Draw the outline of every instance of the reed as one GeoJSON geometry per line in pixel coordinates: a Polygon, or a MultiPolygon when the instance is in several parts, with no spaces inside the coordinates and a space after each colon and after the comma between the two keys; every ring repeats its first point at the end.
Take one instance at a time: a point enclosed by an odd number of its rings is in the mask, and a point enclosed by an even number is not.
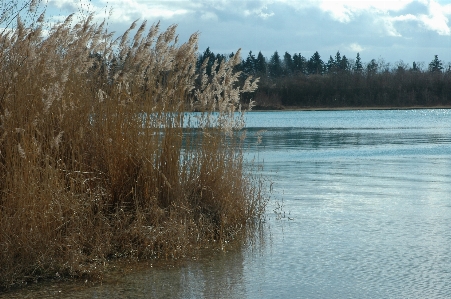
{"type": "MultiPolygon", "coordinates": [[[[239,54],[215,67],[212,76],[205,75],[206,61],[201,71],[200,84],[195,85],[198,34],[193,34],[187,42],[179,44],[175,25],[162,32],[158,23],[146,30],[146,22],[139,25],[135,22],[119,39],[113,39],[104,24],[94,23],[92,14],[76,22],[70,17],[45,32],[45,16],[41,15],[33,22],[24,24],[16,15],[14,30],[0,30],[0,289],[49,277],[95,277],[102,274],[105,263],[114,258],[175,258],[182,257],[199,248],[227,242],[253,233],[255,221],[262,217],[266,203],[260,181],[252,178],[243,167],[243,112],[239,106],[240,94],[255,90],[257,81],[249,78],[242,87],[238,85],[239,74],[233,69],[240,61],[239,54]],[[195,108],[201,112],[191,113],[195,108]]],[[[13,20],[4,17],[3,22],[13,20]]]]}

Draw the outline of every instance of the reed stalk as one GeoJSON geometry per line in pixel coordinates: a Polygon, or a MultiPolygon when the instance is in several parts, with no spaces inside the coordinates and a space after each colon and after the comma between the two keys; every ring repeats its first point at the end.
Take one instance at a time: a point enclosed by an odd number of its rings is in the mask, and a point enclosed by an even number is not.
{"type": "Polygon", "coordinates": [[[239,73],[234,72],[234,66],[240,62],[239,52],[229,60],[216,65],[211,76],[205,74],[205,62],[200,74],[200,84],[196,84],[197,32],[184,43],[178,43],[175,25],[162,32],[156,23],[146,30],[146,22],[133,24],[118,40],[102,24],[94,23],[92,14],[75,22],[72,16],[44,31],[45,16],[41,15],[29,25],[16,16],[14,29],[0,31],[0,289],[44,278],[59,277],[100,277],[105,263],[116,258],[180,258],[199,248],[220,244],[252,234],[254,222],[262,217],[265,205],[261,184],[249,175],[244,168],[242,145],[243,112],[239,106],[240,94],[255,90],[257,81],[250,78],[240,87],[238,83],[239,73]]]}

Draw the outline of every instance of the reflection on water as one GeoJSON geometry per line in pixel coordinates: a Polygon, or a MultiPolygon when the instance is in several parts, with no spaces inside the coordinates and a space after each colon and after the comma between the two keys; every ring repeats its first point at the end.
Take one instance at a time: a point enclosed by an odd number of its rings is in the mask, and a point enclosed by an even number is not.
{"type": "Polygon", "coordinates": [[[287,298],[447,298],[451,296],[451,110],[411,110],[407,111],[360,111],[258,112],[248,113],[247,120],[249,158],[256,157],[265,163],[264,171],[274,182],[276,202],[283,203],[282,214],[274,215],[275,201],[269,205],[264,242],[229,252],[221,252],[174,266],[155,266],[117,276],[114,283],[108,282],[90,288],[78,285],[49,285],[6,295],[19,298],[29,295],[34,298],[287,298]],[[266,130],[261,144],[257,145],[257,131],[266,130]]]}
{"type": "Polygon", "coordinates": [[[244,268],[244,251],[236,248],[230,251],[212,250],[206,251],[198,257],[176,262],[164,261],[149,263],[116,265],[124,270],[109,274],[103,283],[87,284],[81,282],[59,283],[44,283],[40,285],[33,285],[21,291],[0,295],[0,298],[129,298],[241,298],[246,292],[243,272],[244,268]]]}

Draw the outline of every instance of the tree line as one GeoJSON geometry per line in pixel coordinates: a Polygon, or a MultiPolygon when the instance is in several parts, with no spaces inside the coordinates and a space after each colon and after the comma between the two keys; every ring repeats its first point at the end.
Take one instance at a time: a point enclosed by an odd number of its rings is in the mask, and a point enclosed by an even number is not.
{"type": "MultiPolygon", "coordinates": [[[[421,62],[414,62],[410,65],[401,61],[391,64],[382,59],[372,59],[364,64],[358,52],[355,59],[349,59],[338,51],[334,56],[330,55],[326,62],[317,51],[309,58],[304,57],[301,53],[292,54],[285,52],[282,57],[277,51],[268,59],[260,51],[256,56],[251,50],[238,67],[243,80],[250,76],[260,77],[259,87],[254,93],[246,95],[245,100],[254,99],[257,109],[280,109],[284,107],[327,108],[352,107],[423,107],[446,106],[451,105],[451,64],[446,64],[435,55],[428,66],[421,62]]],[[[215,54],[208,48],[202,53],[198,55],[198,70],[205,59],[209,59],[206,69],[207,75],[211,74],[213,62],[226,60],[233,55],[215,54]]]]}

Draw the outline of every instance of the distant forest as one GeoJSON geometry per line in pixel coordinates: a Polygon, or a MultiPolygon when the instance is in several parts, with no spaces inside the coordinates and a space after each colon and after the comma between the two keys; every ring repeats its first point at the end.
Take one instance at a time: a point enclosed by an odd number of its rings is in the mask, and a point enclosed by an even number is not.
{"type": "MultiPolygon", "coordinates": [[[[314,108],[367,107],[371,108],[384,107],[426,107],[451,106],[451,64],[446,65],[435,55],[429,64],[413,62],[411,66],[401,61],[392,64],[388,63],[383,59],[372,59],[364,64],[358,52],[355,59],[349,59],[338,51],[334,56],[330,56],[325,62],[317,51],[308,59],[300,54],[291,54],[286,51],[282,58],[277,51],[268,59],[259,52],[256,56],[251,51],[245,59],[237,67],[242,73],[241,77],[244,81],[248,76],[260,77],[259,87],[254,93],[245,95],[244,102],[248,102],[252,98],[255,102],[255,109],[314,108]]],[[[209,58],[206,73],[211,74],[214,60],[228,59],[231,55],[214,54],[208,47],[198,58],[198,71],[205,58],[209,58]]]]}

